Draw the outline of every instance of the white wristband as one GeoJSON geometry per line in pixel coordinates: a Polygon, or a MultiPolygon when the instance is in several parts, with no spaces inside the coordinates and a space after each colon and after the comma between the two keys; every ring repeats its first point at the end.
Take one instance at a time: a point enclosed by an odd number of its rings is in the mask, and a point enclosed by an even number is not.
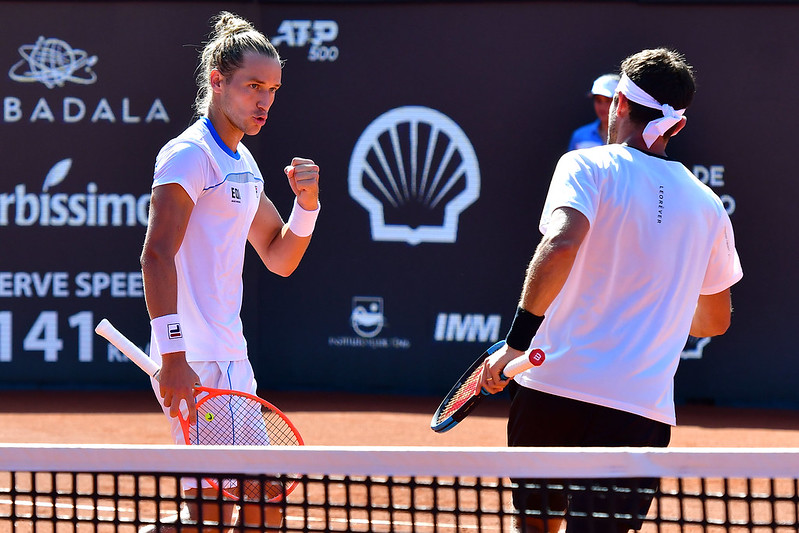
{"type": "Polygon", "coordinates": [[[306,210],[299,205],[295,196],[293,207],[288,222],[289,229],[296,235],[300,237],[308,237],[313,233],[316,221],[320,210],[321,204],[313,211],[306,210]]]}
{"type": "Polygon", "coordinates": [[[159,353],[163,354],[177,352],[186,351],[186,347],[178,314],[171,314],[158,317],[151,320],[151,325],[159,353]]]}

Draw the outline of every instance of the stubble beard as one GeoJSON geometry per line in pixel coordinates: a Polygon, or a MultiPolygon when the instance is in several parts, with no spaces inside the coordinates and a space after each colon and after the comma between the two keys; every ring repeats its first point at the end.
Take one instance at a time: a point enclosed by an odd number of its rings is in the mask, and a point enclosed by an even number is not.
{"type": "Polygon", "coordinates": [[[616,121],[614,115],[609,118],[608,128],[608,132],[606,142],[606,144],[616,144],[617,134],[616,121]]]}

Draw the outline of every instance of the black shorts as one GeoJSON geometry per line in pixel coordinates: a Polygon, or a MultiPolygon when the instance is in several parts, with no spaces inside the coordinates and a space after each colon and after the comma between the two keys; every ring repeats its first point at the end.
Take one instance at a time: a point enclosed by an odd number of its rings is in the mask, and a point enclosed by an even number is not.
{"type": "MultiPolygon", "coordinates": [[[[605,446],[667,447],[670,440],[671,425],[622,411],[540,392],[510,383],[509,388],[512,400],[508,424],[508,445],[513,446],[544,446],[590,447],[605,446]]],[[[659,484],[658,478],[617,478],[613,479],[512,479],[520,487],[514,490],[514,504],[519,511],[539,518],[566,516],[568,532],[586,531],[605,532],[627,531],[640,528],[659,484]],[[614,516],[610,520],[603,515],[614,516]]]]}

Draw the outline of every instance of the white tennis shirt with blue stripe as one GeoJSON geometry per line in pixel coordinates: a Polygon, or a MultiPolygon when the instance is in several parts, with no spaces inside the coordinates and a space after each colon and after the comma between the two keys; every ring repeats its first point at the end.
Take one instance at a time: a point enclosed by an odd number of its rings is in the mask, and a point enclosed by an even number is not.
{"type": "MultiPolygon", "coordinates": [[[[208,118],[203,117],[162,148],[156,159],[153,187],[176,182],[183,188],[195,204],[190,217],[182,244],[175,258],[178,281],[177,311],[181,318],[187,349],[187,361],[231,361],[247,359],[247,348],[240,317],[243,292],[242,273],[247,237],[264,188],[264,180],[250,151],[240,142],[235,153],[224,144],[208,118]]],[[[159,360],[158,354],[150,354],[159,360]]]]}

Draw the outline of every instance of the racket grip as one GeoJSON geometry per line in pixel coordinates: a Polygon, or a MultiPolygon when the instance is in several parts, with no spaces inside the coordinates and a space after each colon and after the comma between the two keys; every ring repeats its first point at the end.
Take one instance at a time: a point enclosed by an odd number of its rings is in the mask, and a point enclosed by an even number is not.
{"type": "Polygon", "coordinates": [[[113,326],[105,317],[95,328],[95,332],[107,340],[118,349],[127,357],[149,375],[154,376],[159,370],[159,365],[154,361],[113,326]]]}
{"type": "Polygon", "coordinates": [[[503,381],[512,378],[518,374],[534,367],[540,366],[545,360],[545,355],[543,351],[539,349],[535,349],[509,362],[505,367],[501,373],[500,376],[503,381]]]}

